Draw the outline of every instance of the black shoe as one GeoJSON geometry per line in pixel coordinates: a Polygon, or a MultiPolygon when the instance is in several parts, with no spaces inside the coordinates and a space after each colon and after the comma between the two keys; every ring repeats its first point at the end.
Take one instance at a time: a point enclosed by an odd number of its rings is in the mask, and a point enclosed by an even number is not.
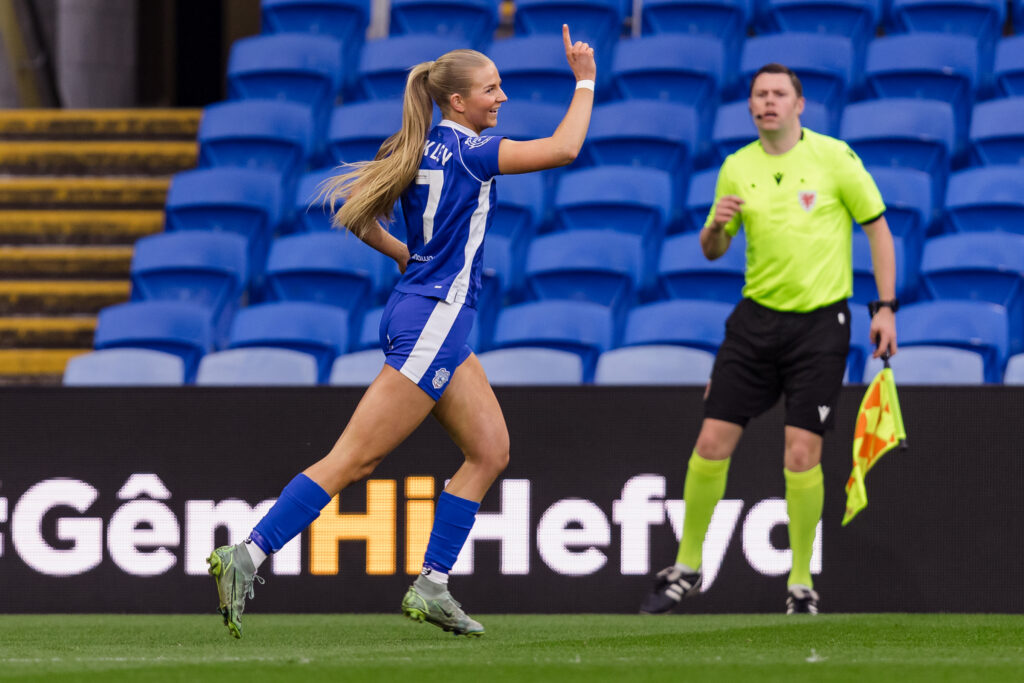
{"type": "Polygon", "coordinates": [[[640,608],[640,613],[647,614],[660,614],[668,612],[678,604],[683,598],[699,593],[702,585],[702,576],[701,572],[685,573],[673,565],[662,570],[657,573],[657,580],[653,589],[645,598],[640,608]]]}
{"type": "Polygon", "coordinates": [[[786,615],[799,614],[806,614],[817,615],[819,611],[818,607],[819,601],[819,596],[817,592],[810,588],[800,585],[794,585],[788,589],[788,594],[786,602],[786,615]]]}

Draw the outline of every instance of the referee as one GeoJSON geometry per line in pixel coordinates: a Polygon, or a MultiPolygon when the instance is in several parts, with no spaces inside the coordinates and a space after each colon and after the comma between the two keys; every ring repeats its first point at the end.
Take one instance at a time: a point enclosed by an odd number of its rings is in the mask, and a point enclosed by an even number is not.
{"type": "Polygon", "coordinates": [[[687,469],[684,489],[685,513],[682,536],[675,564],[658,572],[655,586],[641,606],[641,613],[668,613],[682,598],[700,592],[702,581],[702,547],[712,514],[724,493],[730,459],[748,421],[772,407],[782,394],[786,397],[784,471],[792,562],[785,612],[817,614],[819,597],[813,586],[810,564],[816,529],[823,508],[824,488],[820,463],[824,433],[832,428],[850,343],[850,317],[847,300],[852,295],[851,218],[861,224],[869,239],[879,300],[871,304],[870,338],[876,345],[874,356],[896,352],[894,248],[879,190],[858,157],[845,142],[802,128],[800,118],[805,103],[799,78],[786,66],[772,62],[762,67],[753,77],[748,101],[759,139],[726,158],[718,174],[714,205],[699,238],[703,252],[710,261],[725,253],[742,224],[747,233],[745,296],[727,319],[725,340],[719,350],[705,397],[705,418],[687,469]]]}

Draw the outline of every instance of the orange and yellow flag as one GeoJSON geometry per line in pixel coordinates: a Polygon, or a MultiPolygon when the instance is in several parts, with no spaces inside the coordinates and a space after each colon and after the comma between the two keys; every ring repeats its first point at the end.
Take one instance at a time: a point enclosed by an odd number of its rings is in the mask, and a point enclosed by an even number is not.
{"type": "Polygon", "coordinates": [[[847,500],[843,526],[849,523],[868,503],[864,477],[882,455],[905,442],[906,435],[892,370],[887,365],[881,370],[868,386],[858,412],[853,444],[853,469],[846,485],[847,500]]]}

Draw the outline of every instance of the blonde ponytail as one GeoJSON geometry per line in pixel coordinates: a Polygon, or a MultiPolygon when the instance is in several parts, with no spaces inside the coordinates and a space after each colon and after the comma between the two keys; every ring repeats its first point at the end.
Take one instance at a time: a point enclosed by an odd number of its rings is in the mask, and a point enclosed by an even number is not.
{"type": "Polygon", "coordinates": [[[489,59],[481,53],[470,50],[454,50],[433,61],[420,63],[410,70],[404,94],[401,129],[383,142],[374,160],[341,165],[351,170],[325,181],[322,194],[324,203],[330,206],[333,226],[351,231],[362,239],[376,226],[390,222],[395,202],[415,178],[422,158],[424,143],[430,130],[434,101],[445,114],[449,105],[448,100],[451,94],[458,93],[468,96],[473,83],[472,69],[489,64],[489,59]],[[340,208],[334,209],[339,201],[344,202],[340,208]]]}

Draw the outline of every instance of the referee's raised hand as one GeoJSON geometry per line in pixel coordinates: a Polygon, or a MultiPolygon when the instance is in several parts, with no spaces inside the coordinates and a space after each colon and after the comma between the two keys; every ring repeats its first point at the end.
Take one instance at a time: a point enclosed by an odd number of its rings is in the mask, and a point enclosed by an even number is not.
{"type": "Polygon", "coordinates": [[[596,66],[593,48],[586,43],[578,41],[574,43],[571,40],[568,24],[563,24],[563,39],[568,63],[577,81],[584,80],[594,80],[596,76],[596,66]]]}

